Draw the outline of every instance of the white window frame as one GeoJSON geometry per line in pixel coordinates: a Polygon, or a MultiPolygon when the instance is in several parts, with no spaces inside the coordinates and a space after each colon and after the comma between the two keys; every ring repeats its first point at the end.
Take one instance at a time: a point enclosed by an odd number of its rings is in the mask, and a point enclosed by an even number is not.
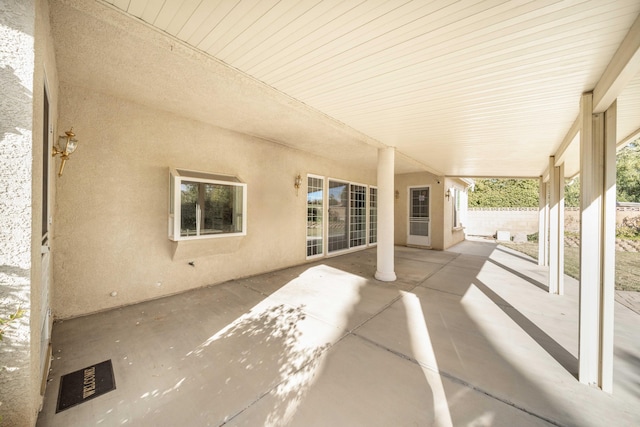
{"type": "Polygon", "coordinates": [[[322,180],[322,227],[321,231],[322,245],[322,250],[320,253],[312,255],[307,255],[306,259],[320,258],[325,256],[327,249],[326,250],[327,242],[326,228],[327,214],[326,210],[327,198],[327,181],[326,177],[319,175],[311,174],[307,174],[307,203],[306,201],[307,209],[307,226],[305,229],[305,233],[307,240],[307,246],[304,247],[307,254],[308,252],[309,237],[308,232],[308,188],[309,178],[318,179],[322,180]]]}
{"type": "Polygon", "coordinates": [[[461,212],[461,190],[456,187],[451,187],[452,193],[452,230],[458,230],[462,229],[461,212]]]}
{"type": "MultiPolygon", "coordinates": [[[[350,236],[349,230],[350,224],[348,218],[349,210],[349,206],[345,206],[346,212],[345,226],[347,227],[346,236],[347,247],[339,249],[331,250],[330,245],[330,232],[329,228],[331,220],[329,215],[330,203],[330,188],[331,182],[335,182],[343,184],[346,184],[348,192],[350,191],[350,186],[352,182],[350,180],[327,177],[326,182],[326,227],[326,250],[327,256],[333,256],[342,254],[351,251],[349,238],[350,236]]],[[[349,193],[347,196],[347,203],[349,203],[349,193]]]]}
{"type": "Polygon", "coordinates": [[[168,231],[169,239],[175,241],[181,241],[242,236],[247,235],[247,184],[240,182],[238,178],[234,176],[195,171],[178,168],[170,168],[170,186],[169,209],[169,224],[168,231]],[[193,236],[181,236],[181,185],[183,181],[222,185],[242,188],[242,228],[240,232],[233,232],[208,234],[200,235],[200,230],[197,228],[197,234],[193,236]]]}
{"type": "Polygon", "coordinates": [[[367,246],[376,246],[378,243],[377,239],[378,233],[377,234],[378,229],[377,222],[378,217],[379,199],[379,195],[377,186],[369,186],[367,194],[367,246]],[[371,190],[375,190],[376,194],[375,205],[375,228],[371,222],[372,217],[371,198],[371,190]],[[375,229],[376,233],[376,241],[371,243],[372,229],[375,229]]]}
{"type": "Polygon", "coordinates": [[[366,247],[369,239],[368,218],[369,212],[368,185],[355,182],[349,182],[349,249],[354,249],[366,247]],[[359,224],[363,224],[364,230],[364,236],[360,237],[356,237],[357,240],[362,239],[363,243],[358,245],[353,246],[351,245],[354,238],[353,236],[354,230],[351,229],[353,222],[353,211],[354,207],[351,206],[353,201],[352,186],[356,186],[360,187],[364,189],[364,207],[365,211],[363,215],[364,222],[359,224]]]}
{"type": "MultiPolygon", "coordinates": [[[[370,244],[370,189],[374,187],[377,191],[377,187],[362,183],[323,175],[313,174],[307,174],[307,184],[309,178],[318,178],[324,180],[323,199],[323,250],[321,254],[306,256],[306,259],[337,256],[346,253],[365,249],[368,247],[377,245],[377,242],[370,244]],[[348,247],[331,251],[329,247],[329,228],[330,224],[329,211],[330,207],[329,200],[329,189],[331,181],[346,184],[349,192],[347,208],[349,212],[349,219],[346,225],[348,227],[347,238],[348,247]],[[351,185],[361,186],[365,188],[365,211],[364,215],[365,223],[365,242],[357,246],[351,246],[351,185]]],[[[307,232],[305,230],[305,238],[308,238],[307,232]]],[[[305,245],[305,256],[307,252],[307,248],[305,245]]]]}
{"type": "Polygon", "coordinates": [[[407,244],[411,246],[418,246],[431,247],[432,225],[432,215],[433,199],[432,184],[424,184],[422,185],[412,185],[407,187],[407,202],[406,206],[407,212],[407,225],[406,230],[407,240],[407,244]],[[411,207],[412,200],[411,199],[411,193],[413,189],[426,188],[428,189],[429,204],[427,220],[427,236],[415,235],[411,235],[411,227],[412,223],[411,216],[412,212],[411,207]]]}

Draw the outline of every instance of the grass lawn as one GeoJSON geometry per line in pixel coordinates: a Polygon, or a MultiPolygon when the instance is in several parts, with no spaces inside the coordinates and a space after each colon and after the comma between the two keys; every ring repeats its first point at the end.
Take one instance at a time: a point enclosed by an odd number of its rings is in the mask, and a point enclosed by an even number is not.
{"type": "MultiPolygon", "coordinates": [[[[628,252],[616,251],[615,257],[616,271],[615,278],[616,286],[616,290],[633,291],[640,292],[640,252],[628,252]]],[[[574,278],[579,279],[579,248],[573,247],[565,247],[565,274],[574,278]]],[[[538,244],[530,242],[517,244],[500,242],[500,244],[523,253],[537,259],[538,255],[538,244]]]]}

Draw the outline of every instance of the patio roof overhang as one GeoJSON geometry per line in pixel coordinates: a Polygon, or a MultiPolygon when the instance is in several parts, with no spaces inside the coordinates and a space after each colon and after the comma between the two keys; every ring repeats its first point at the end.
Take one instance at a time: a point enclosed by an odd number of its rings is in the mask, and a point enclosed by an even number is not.
{"type": "Polygon", "coordinates": [[[544,175],[552,155],[564,160],[566,176],[576,175],[579,165],[576,125],[582,93],[592,91],[605,102],[618,98],[618,139],[622,144],[640,131],[639,4],[636,0],[507,2],[503,1],[367,2],[291,2],[287,1],[155,2],[144,0],[107,0],[95,2],[60,0],[52,4],[52,23],[60,81],[85,86],[316,154],[376,169],[377,147],[396,147],[396,173],[426,170],[438,175],[534,177],[544,175]]]}

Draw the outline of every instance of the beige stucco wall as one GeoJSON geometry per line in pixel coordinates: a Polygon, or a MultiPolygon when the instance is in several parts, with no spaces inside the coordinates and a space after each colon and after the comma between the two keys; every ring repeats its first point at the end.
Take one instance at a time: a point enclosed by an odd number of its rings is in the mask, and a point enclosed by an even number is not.
{"type": "Polygon", "coordinates": [[[443,250],[444,248],[443,211],[444,185],[444,179],[426,172],[421,173],[401,174],[395,176],[395,188],[396,194],[394,215],[395,217],[395,239],[394,241],[396,245],[407,245],[408,223],[408,188],[414,186],[430,186],[431,244],[431,248],[443,250]]]}
{"type": "MultiPolygon", "coordinates": [[[[43,320],[42,307],[47,307],[46,295],[43,291],[41,262],[42,186],[43,95],[46,75],[49,88],[51,119],[56,121],[57,73],[50,32],[48,3],[44,0],[21,1],[3,1],[0,5],[0,114],[0,149],[4,154],[0,159],[0,186],[4,189],[0,206],[0,316],[5,318],[19,306],[26,311],[23,317],[7,329],[4,339],[0,344],[0,414],[3,425],[20,426],[34,426],[40,405],[41,361],[40,343],[43,320]]],[[[54,193],[50,193],[52,205],[54,193]]]]}
{"type": "Polygon", "coordinates": [[[460,179],[440,177],[425,172],[421,173],[401,174],[395,176],[395,189],[396,193],[395,206],[395,245],[407,245],[409,200],[409,187],[422,186],[430,186],[431,244],[431,249],[444,250],[464,240],[465,236],[464,228],[453,228],[453,199],[445,197],[446,190],[454,187],[465,192],[467,184],[460,179]]]}
{"type": "MultiPolygon", "coordinates": [[[[450,196],[448,199],[443,196],[443,223],[443,249],[447,249],[455,244],[459,243],[465,239],[465,230],[461,227],[454,228],[453,219],[454,199],[450,196]]],[[[461,191],[466,191],[466,187],[465,183],[458,179],[452,178],[445,178],[443,191],[446,193],[447,189],[455,188],[461,191]]],[[[463,228],[465,225],[463,222],[462,224],[463,228]]]]}
{"type": "Polygon", "coordinates": [[[56,318],[67,318],[146,300],[304,262],[306,254],[306,178],[297,196],[293,185],[295,176],[310,173],[374,185],[377,171],[359,169],[184,117],[175,114],[61,82],[60,128],[74,127],[80,145],[68,162],[63,177],[57,180],[56,222],[54,276],[56,284],[53,306],[56,318]],[[167,235],[169,184],[169,167],[239,176],[248,186],[248,224],[246,237],[202,240],[176,243],[169,240],[167,235]]]}

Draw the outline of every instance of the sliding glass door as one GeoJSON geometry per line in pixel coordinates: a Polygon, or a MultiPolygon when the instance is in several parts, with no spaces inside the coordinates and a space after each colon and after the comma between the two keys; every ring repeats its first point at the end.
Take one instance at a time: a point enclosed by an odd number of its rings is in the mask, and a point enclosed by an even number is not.
{"type": "Polygon", "coordinates": [[[349,184],[344,182],[329,180],[329,189],[328,194],[329,198],[328,215],[329,213],[328,224],[328,251],[331,252],[347,249],[349,248],[349,184]]]}

